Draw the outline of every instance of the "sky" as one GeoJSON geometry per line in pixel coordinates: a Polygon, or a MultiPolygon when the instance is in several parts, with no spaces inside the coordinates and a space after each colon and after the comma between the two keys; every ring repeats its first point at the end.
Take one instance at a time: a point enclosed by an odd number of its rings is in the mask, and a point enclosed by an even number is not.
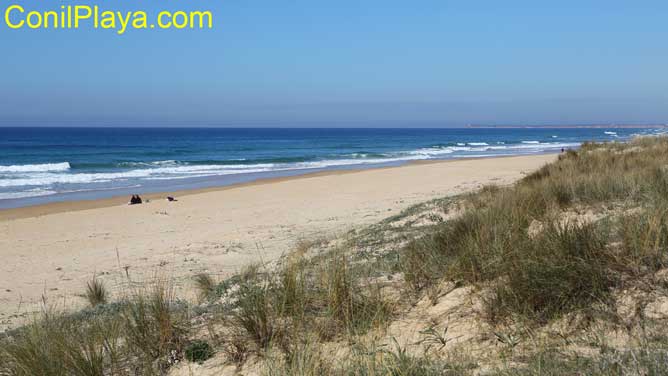
{"type": "MultiPolygon", "coordinates": [[[[565,0],[557,1],[342,0],[332,1],[300,0],[148,1],[91,0],[88,4],[116,10],[144,10],[152,14],[162,10],[212,10],[214,26],[212,30],[130,30],[120,36],[110,30],[85,28],[77,30],[12,30],[0,23],[0,126],[173,126],[388,127],[461,126],[469,124],[539,124],[668,123],[668,1],[565,0]]],[[[20,4],[27,10],[56,9],[72,1],[33,0],[7,0],[0,7],[3,13],[9,4],[20,4]]]]}

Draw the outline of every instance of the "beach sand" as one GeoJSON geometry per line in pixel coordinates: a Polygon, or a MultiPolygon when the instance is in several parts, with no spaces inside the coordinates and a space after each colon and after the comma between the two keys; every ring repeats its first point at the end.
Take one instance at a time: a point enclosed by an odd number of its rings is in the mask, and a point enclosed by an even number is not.
{"type": "Polygon", "coordinates": [[[149,204],[127,206],[128,197],[91,201],[59,203],[0,211],[0,331],[20,324],[44,302],[59,309],[82,308],[86,303],[82,296],[87,282],[96,274],[112,292],[112,299],[116,299],[157,278],[173,279],[178,296],[192,297],[191,277],[201,271],[222,278],[254,262],[271,262],[292,249],[300,240],[334,236],[358,227],[376,222],[414,204],[438,197],[462,193],[489,183],[507,184],[555,159],[555,154],[497,158],[415,163],[397,167],[352,171],[337,171],[280,179],[272,179],[229,187],[148,195],[149,204]],[[178,202],[166,202],[165,196],[177,196],[178,202]]]}

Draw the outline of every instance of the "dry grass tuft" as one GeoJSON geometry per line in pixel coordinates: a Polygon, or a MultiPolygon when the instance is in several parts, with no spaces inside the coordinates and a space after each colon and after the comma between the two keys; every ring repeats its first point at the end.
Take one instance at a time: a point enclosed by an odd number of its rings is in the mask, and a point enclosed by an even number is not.
{"type": "Polygon", "coordinates": [[[87,283],[86,297],[92,307],[96,307],[98,305],[107,303],[109,294],[107,290],[102,281],[101,281],[94,276],[92,280],[87,283]]]}

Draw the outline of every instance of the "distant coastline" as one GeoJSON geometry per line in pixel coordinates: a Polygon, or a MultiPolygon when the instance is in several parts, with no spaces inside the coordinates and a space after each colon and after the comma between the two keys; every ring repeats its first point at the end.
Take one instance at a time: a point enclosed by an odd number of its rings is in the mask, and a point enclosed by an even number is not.
{"type": "Polygon", "coordinates": [[[481,125],[471,124],[466,126],[466,128],[475,129],[634,129],[657,128],[668,128],[668,124],[643,124],[639,125],[629,124],[603,124],[581,125],[481,125]]]}

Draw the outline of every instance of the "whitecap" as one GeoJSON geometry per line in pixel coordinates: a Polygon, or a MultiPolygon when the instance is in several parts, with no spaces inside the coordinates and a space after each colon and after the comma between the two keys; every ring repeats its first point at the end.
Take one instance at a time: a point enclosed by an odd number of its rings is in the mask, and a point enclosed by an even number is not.
{"type": "Polygon", "coordinates": [[[54,194],[58,193],[56,191],[40,189],[33,189],[24,191],[16,192],[0,192],[0,200],[16,199],[34,197],[45,196],[54,194]]]}
{"type": "Polygon", "coordinates": [[[33,164],[20,165],[0,166],[0,173],[14,173],[33,172],[66,171],[72,168],[68,162],[63,162],[61,163],[33,164]]]}

